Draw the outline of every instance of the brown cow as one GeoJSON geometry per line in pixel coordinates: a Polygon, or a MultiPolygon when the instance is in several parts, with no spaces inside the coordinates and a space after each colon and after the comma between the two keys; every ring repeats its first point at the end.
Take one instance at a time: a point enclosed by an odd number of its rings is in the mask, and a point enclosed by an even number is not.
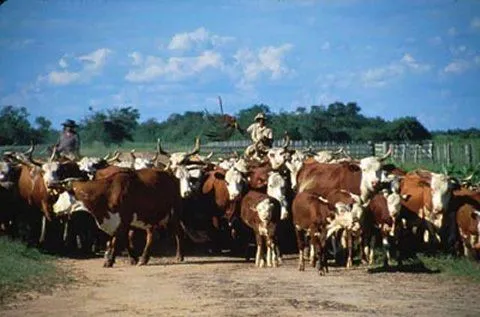
{"type": "Polygon", "coordinates": [[[259,267],[263,267],[265,263],[265,247],[266,249],[266,258],[267,266],[271,266],[276,267],[278,263],[278,249],[275,231],[280,219],[280,205],[278,201],[264,193],[252,190],[251,190],[242,198],[241,205],[241,219],[254,231],[257,247],[255,265],[259,267]]]}
{"type": "MultiPolygon", "coordinates": [[[[145,230],[147,234],[145,247],[138,264],[143,265],[148,262],[150,255],[150,249],[153,239],[153,232],[157,228],[168,224],[176,238],[177,248],[176,256],[178,260],[183,261],[183,254],[180,233],[181,233],[180,222],[182,207],[178,181],[170,173],[153,169],[144,169],[137,171],[119,172],[102,179],[90,181],[73,181],[67,186],[70,193],[85,205],[85,209],[92,214],[101,229],[113,237],[105,253],[105,267],[113,266],[116,256],[119,251],[118,240],[125,237],[129,228],[133,227],[145,230]]],[[[129,242],[128,247],[129,254],[133,264],[138,260],[129,242]]]]}
{"type": "Polygon", "coordinates": [[[392,154],[390,150],[382,158],[372,157],[363,158],[357,163],[348,162],[329,164],[313,163],[305,164],[298,170],[297,181],[298,192],[301,192],[306,190],[314,192],[319,195],[324,196],[334,189],[343,189],[360,196],[363,202],[371,198],[378,189],[382,179],[382,162],[392,154]]]}
{"type": "Polygon", "coordinates": [[[480,254],[479,242],[480,232],[480,192],[464,188],[453,191],[449,211],[456,213],[456,221],[461,240],[463,247],[463,254],[468,257],[478,258],[480,254]]]}
{"type": "Polygon", "coordinates": [[[298,269],[303,272],[305,268],[304,258],[304,254],[306,235],[309,235],[311,239],[311,244],[317,252],[316,257],[311,258],[311,264],[315,264],[318,259],[317,267],[320,275],[328,272],[328,267],[327,263],[325,245],[327,237],[327,225],[329,222],[329,218],[334,218],[335,213],[331,211],[328,203],[320,196],[307,192],[302,192],[296,195],[292,205],[292,215],[297,241],[299,253],[299,264],[298,269]]]}
{"type": "Polygon", "coordinates": [[[401,195],[408,195],[409,199],[402,202],[403,208],[410,213],[418,217],[418,223],[412,225],[415,227],[422,224],[426,226],[423,237],[424,242],[429,243],[441,242],[439,231],[442,225],[443,216],[447,209],[452,191],[456,186],[446,175],[433,173],[428,171],[414,171],[402,176],[400,183],[400,191],[401,195]]]}

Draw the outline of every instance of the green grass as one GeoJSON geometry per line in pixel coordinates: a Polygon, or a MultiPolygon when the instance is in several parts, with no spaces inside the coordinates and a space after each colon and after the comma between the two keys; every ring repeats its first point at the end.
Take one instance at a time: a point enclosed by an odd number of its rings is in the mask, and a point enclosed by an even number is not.
{"type": "Polygon", "coordinates": [[[20,292],[25,291],[46,291],[62,282],[72,281],[70,274],[55,265],[55,257],[43,254],[38,250],[34,248],[28,248],[20,242],[12,241],[4,237],[0,237],[0,305],[20,292]]]}
{"type": "Polygon", "coordinates": [[[476,283],[480,283],[480,263],[476,261],[465,258],[455,258],[451,256],[446,256],[444,255],[432,257],[430,256],[420,255],[419,257],[425,266],[431,270],[439,270],[443,274],[450,276],[463,277],[471,281],[476,283]]]}
{"type": "Polygon", "coordinates": [[[438,274],[446,278],[451,277],[458,277],[474,283],[480,283],[480,262],[463,257],[455,257],[448,255],[441,255],[441,254],[433,256],[427,255],[421,253],[417,254],[417,258],[409,259],[404,260],[402,267],[398,267],[397,261],[392,259],[391,268],[383,268],[383,251],[380,249],[376,249],[375,254],[374,267],[368,270],[372,273],[386,272],[384,271],[392,272],[423,273],[438,274]]]}

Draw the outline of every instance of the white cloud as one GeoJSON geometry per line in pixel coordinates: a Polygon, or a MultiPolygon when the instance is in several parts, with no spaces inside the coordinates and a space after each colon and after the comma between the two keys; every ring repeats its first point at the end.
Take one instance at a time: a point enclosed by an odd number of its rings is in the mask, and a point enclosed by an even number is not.
{"type": "Polygon", "coordinates": [[[141,53],[135,51],[135,52],[130,53],[128,56],[132,58],[132,64],[135,66],[141,65],[143,60],[143,57],[141,53]]]}
{"type": "Polygon", "coordinates": [[[427,64],[422,64],[417,61],[411,54],[407,53],[398,61],[395,61],[385,66],[369,69],[361,73],[360,77],[361,81],[365,87],[382,87],[386,85],[390,82],[406,73],[411,72],[421,73],[430,70],[431,66],[427,64]]]}
{"type": "Polygon", "coordinates": [[[452,27],[448,29],[447,34],[452,37],[456,36],[458,34],[457,31],[455,27],[452,27]]]}
{"type": "Polygon", "coordinates": [[[88,54],[77,57],[73,57],[74,61],[80,62],[81,66],[78,71],[74,71],[68,70],[69,64],[67,61],[67,56],[63,56],[58,62],[58,65],[64,70],[60,71],[56,70],[50,72],[44,76],[39,76],[38,82],[41,82],[45,81],[53,85],[67,85],[75,83],[87,82],[89,80],[93,77],[98,75],[106,63],[107,57],[113,52],[106,48],[101,48],[88,54]]]}
{"type": "Polygon", "coordinates": [[[61,68],[64,69],[68,67],[68,64],[65,58],[62,57],[59,61],[58,63],[61,68]]]}
{"type": "Polygon", "coordinates": [[[80,77],[80,73],[71,72],[65,71],[51,71],[47,76],[48,81],[50,84],[57,85],[67,85],[75,82],[79,80],[81,76],[80,77]]]}
{"type": "Polygon", "coordinates": [[[461,59],[457,60],[455,60],[450,63],[444,68],[444,72],[447,73],[461,74],[462,73],[468,70],[471,66],[471,65],[468,61],[461,59]]]}
{"type": "Polygon", "coordinates": [[[172,38],[168,46],[168,49],[173,50],[189,50],[197,47],[203,45],[209,45],[214,47],[225,43],[234,39],[233,37],[225,37],[212,34],[206,29],[203,26],[191,32],[187,32],[175,34],[172,38]]]}
{"type": "Polygon", "coordinates": [[[401,58],[400,63],[406,66],[410,69],[418,71],[426,71],[430,69],[430,65],[426,64],[421,64],[416,61],[413,57],[413,56],[407,53],[401,58]]]}
{"type": "Polygon", "coordinates": [[[82,61],[86,62],[85,67],[86,70],[92,71],[96,71],[100,69],[105,65],[107,57],[112,51],[106,48],[101,48],[89,54],[81,56],[78,58],[81,62],[82,61]]]}
{"type": "Polygon", "coordinates": [[[263,47],[256,53],[248,49],[244,49],[238,50],[234,57],[236,61],[236,66],[241,69],[242,75],[242,85],[250,83],[258,79],[261,74],[269,74],[271,79],[278,79],[291,71],[284,63],[283,59],[288,51],[292,49],[293,45],[291,44],[284,44],[277,47],[271,46],[263,47]]]}
{"type": "Polygon", "coordinates": [[[472,28],[476,29],[480,29],[480,17],[474,17],[471,22],[470,25],[472,28]]]}
{"type": "Polygon", "coordinates": [[[134,58],[134,65],[138,66],[138,67],[129,71],[125,77],[126,80],[132,82],[150,82],[158,78],[162,77],[169,80],[178,80],[198,74],[209,68],[214,69],[222,69],[224,65],[222,57],[219,53],[212,51],[204,51],[201,55],[193,57],[171,57],[165,60],[159,57],[152,56],[148,56],[144,59],[140,60],[134,58]]]}
{"type": "Polygon", "coordinates": [[[397,64],[393,63],[387,66],[370,69],[362,73],[361,79],[365,87],[383,87],[394,78],[399,76],[404,73],[404,68],[397,64]]]}
{"type": "Polygon", "coordinates": [[[331,46],[330,42],[327,41],[323,43],[321,47],[321,50],[328,50],[332,47],[331,46]]]}

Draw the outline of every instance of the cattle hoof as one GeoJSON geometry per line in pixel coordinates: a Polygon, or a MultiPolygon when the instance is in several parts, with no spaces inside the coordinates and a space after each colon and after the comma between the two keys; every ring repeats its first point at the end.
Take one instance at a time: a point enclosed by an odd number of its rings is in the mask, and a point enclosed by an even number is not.
{"type": "Polygon", "coordinates": [[[137,265],[138,263],[138,258],[132,258],[134,257],[130,258],[130,264],[133,265],[137,265]]]}
{"type": "Polygon", "coordinates": [[[179,263],[180,262],[184,262],[184,256],[177,256],[176,258],[176,262],[179,263]]]}
{"type": "Polygon", "coordinates": [[[305,271],[305,266],[303,265],[299,265],[298,270],[301,271],[305,271]]]}
{"type": "Polygon", "coordinates": [[[325,275],[325,271],[323,270],[319,270],[318,272],[319,276],[324,276],[325,275]]]}
{"type": "Polygon", "coordinates": [[[103,267],[108,268],[114,267],[113,266],[113,261],[105,261],[103,265],[103,267]]]}
{"type": "Polygon", "coordinates": [[[265,261],[263,260],[262,259],[259,263],[259,268],[264,268],[265,266],[265,261]]]}

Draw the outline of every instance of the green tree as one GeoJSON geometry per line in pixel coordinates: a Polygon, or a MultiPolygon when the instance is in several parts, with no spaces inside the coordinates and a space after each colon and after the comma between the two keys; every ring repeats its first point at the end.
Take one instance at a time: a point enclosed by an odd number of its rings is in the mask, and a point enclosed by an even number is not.
{"type": "Polygon", "coordinates": [[[1,108],[0,113],[0,144],[4,145],[21,144],[28,144],[31,140],[38,142],[37,137],[28,119],[29,115],[25,107],[16,107],[9,105],[1,108]]]}
{"type": "Polygon", "coordinates": [[[414,117],[404,117],[392,121],[390,125],[390,136],[392,140],[415,141],[429,139],[432,137],[429,131],[414,117]]]}
{"type": "Polygon", "coordinates": [[[119,108],[110,109],[105,112],[101,111],[94,112],[82,120],[81,128],[81,139],[86,143],[97,141],[101,142],[108,146],[112,144],[120,145],[126,140],[133,141],[133,136],[138,124],[138,120],[140,116],[139,112],[137,109],[130,107],[125,107],[119,108]]]}

